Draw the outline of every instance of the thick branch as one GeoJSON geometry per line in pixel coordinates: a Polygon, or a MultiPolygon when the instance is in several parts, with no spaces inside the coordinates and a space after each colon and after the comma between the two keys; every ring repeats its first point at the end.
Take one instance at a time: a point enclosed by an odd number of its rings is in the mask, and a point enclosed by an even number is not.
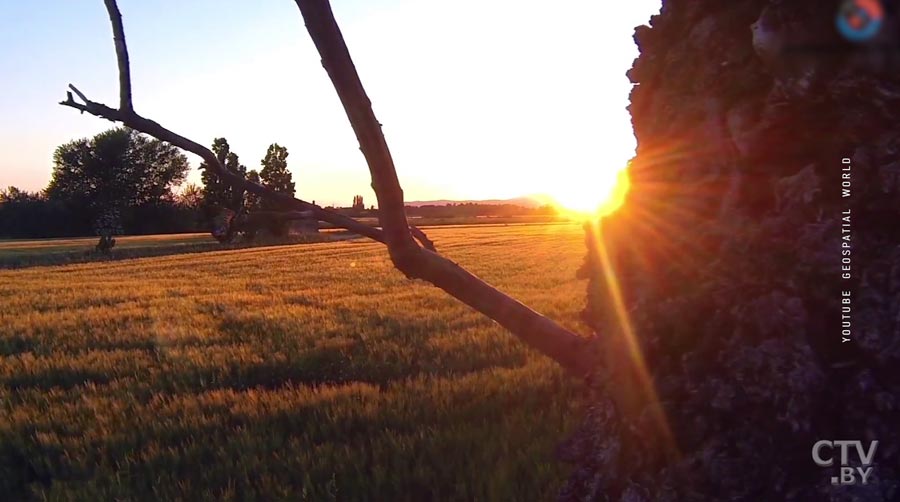
{"type": "Polygon", "coordinates": [[[127,48],[121,16],[115,0],[104,0],[111,24],[113,32],[119,71],[120,100],[119,109],[123,111],[133,111],[130,72],[130,67],[127,48]]]}
{"type": "Polygon", "coordinates": [[[585,375],[591,370],[592,359],[585,349],[585,340],[498,290],[451,261],[433,252],[421,248],[415,244],[405,214],[402,191],[387,144],[356,70],[327,0],[295,0],[304,18],[307,29],[321,56],[323,65],[330,77],[346,112],[368,164],[379,205],[379,214],[392,260],[397,268],[409,277],[424,279],[499,323],[529,345],[555,360],[579,376],[585,375]]]}
{"type": "Polygon", "coordinates": [[[129,67],[120,14],[114,0],[105,0],[116,39],[119,70],[121,110],[88,100],[75,86],[69,86],[83,102],[75,102],[70,91],[62,105],[118,122],[200,156],[226,183],[295,209],[312,211],[316,218],[387,244],[393,264],[407,276],[426,280],[499,323],[528,344],[579,376],[586,375],[591,369],[592,359],[585,350],[585,340],[496,289],[449,260],[416,244],[416,238],[427,248],[434,249],[429,239],[418,229],[412,230],[406,220],[402,192],[389,150],[334,18],[328,0],[296,0],[306,22],[307,27],[342,102],[368,164],[379,205],[379,217],[384,231],[365,225],[345,216],[325,210],[310,203],[274,192],[247,180],[225,168],[209,149],[135,113],[131,105],[129,67]]]}
{"type": "Polygon", "coordinates": [[[358,140],[362,152],[370,168],[373,188],[378,201],[380,223],[385,232],[386,239],[391,255],[403,260],[403,255],[416,253],[420,248],[415,244],[406,219],[402,192],[390,152],[381,130],[381,126],[373,113],[370,101],[363,87],[342,36],[334,18],[328,0],[296,0],[310,35],[322,58],[322,62],[331,79],[358,140]]]}

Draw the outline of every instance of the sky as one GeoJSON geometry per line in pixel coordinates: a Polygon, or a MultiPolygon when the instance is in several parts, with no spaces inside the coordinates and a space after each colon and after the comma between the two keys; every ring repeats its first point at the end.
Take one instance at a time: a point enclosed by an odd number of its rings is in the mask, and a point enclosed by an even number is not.
{"type": "MultiPolygon", "coordinates": [[[[564,200],[595,196],[597,185],[609,186],[634,153],[635,143],[626,109],[631,85],[624,75],[638,53],[632,39],[633,29],[659,11],[659,0],[630,0],[614,6],[594,0],[332,0],[332,7],[393,155],[406,200],[509,198],[542,193],[564,200]]],[[[367,204],[375,203],[367,167],[346,117],[293,1],[283,0],[119,0],[130,56],[135,111],[203,145],[224,136],[249,169],[258,168],[270,142],[287,146],[298,197],[326,204],[349,205],[354,194],[362,194],[367,204]]],[[[58,105],[71,82],[93,100],[116,106],[118,97],[116,61],[110,26],[102,0],[0,0],[0,184],[35,191],[47,186],[52,170],[52,154],[57,145],[109,129],[113,123],[58,105]]],[[[198,158],[188,154],[193,168],[187,180],[199,183],[198,158]]]]}

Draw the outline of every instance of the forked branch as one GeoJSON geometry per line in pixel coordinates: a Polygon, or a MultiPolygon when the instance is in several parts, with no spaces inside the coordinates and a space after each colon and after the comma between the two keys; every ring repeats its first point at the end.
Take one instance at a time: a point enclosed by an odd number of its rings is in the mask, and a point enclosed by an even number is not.
{"type": "Polygon", "coordinates": [[[427,281],[497,322],[532,347],[553,359],[577,376],[585,376],[592,369],[593,357],[585,350],[586,340],[503,293],[453,262],[436,253],[430,240],[419,230],[409,225],[405,214],[403,194],[388,147],[327,0],[295,0],[305,21],[307,29],[337,92],[368,164],[379,207],[379,218],[383,231],[306,202],[273,192],[226,169],[209,149],[136,114],[131,106],[129,66],[121,19],[115,0],[104,0],[112,22],[119,67],[120,93],[120,110],[89,100],[74,87],[70,86],[84,103],[78,103],[68,93],[68,99],[61,104],[118,122],[198,155],[227,183],[271,200],[283,202],[296,209],[313,211],[317,218],[386,244],[395,267],[409,277],[427,281]]]}

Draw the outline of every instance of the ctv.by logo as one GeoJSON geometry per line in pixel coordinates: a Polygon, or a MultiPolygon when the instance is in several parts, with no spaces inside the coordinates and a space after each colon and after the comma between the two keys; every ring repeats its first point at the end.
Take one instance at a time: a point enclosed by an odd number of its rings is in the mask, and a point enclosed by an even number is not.
{"type": "Polygon", "coordinates": [[[844,0],[836,19],[838,31],[847,39],[853,42],[863,42],[872,38],[877,34],[883,22],[884,10],[880,0],[844,0]]]}
{"type": "Polygon", "coordinates": [[[855,474],[859,473],[859,480],[863,485],[867,484],[873,469],[872,464],[878,444],[877,440],[871,441],[867,451],[863,450],[862,441],[838,440],[833,441],[821,440],[815,443],[812,448],[812,457],[815,463],[822,467],[828,467],[834,464],[833,452],[827,459],[823,458],[823,449],[829,449],[840,448],[840,475],[831,477],[831,485],[854,485],[858,482],[855,474]],[[855,446],[855,451],[861,463],[861,467],[850,467],[849,462],[849,446],[855,446]]]}

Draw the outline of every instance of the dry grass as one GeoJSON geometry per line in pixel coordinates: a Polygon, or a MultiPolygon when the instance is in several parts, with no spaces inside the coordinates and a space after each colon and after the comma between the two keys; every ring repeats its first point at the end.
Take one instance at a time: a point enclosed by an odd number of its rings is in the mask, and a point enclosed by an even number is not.
{"type": "Polygon", "coordinates": [[[329,230],[316,234],[307,234],[278,238],[259,237],[251,242],[220,243],[207,233],[151,235],[139,236],[116,236],[116,245],[108,255],[96,251],[97,237],[63,238],[56,239],[0,240],[0,268],[13,268],[93,262],[215,251],[226,249],[232,250],[281,244],[304,244],[335,241],[359,237],[344,231],[329,230]]]}
{"type": "MultiPolygon", "coordinates": [[[[487,320],[428,284],[409,282],[392,268],[384,248],[376,243],[356,240],[323,244],[258,248],[63,266],[0,271],[0,490],[15,497],[60,500],[156,499],[161,500],[242,499],[273,500],[531,500],[551,498],[566,472],[552,452],[576,418],[577,384],[487,320]]],[[[429,229],[429,233],[444,254],[527,303],[578,331],[584,284],[574,278],[584,252],[582,231],[576,224],[429,229]]]]}

